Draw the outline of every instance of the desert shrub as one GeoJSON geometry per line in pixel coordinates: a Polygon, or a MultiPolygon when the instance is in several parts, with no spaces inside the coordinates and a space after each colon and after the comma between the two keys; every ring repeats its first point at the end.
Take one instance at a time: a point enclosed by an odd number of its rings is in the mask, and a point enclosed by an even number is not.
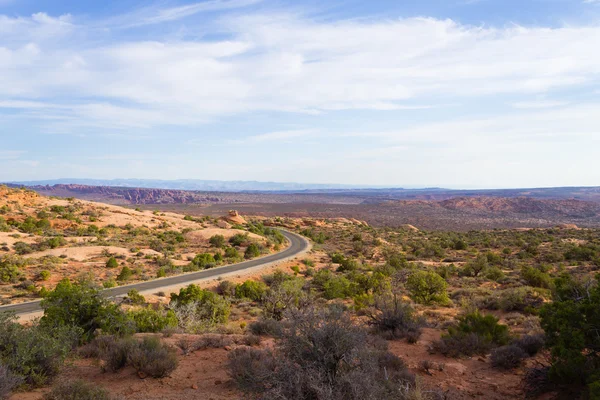
{"type": "Polygon", "coordinates": [[[159,278],[166,277],[167,273],[166,274],[166,269],[163,267],[162,267],[157,270],[156,277],[159,278]]]}
{"type": "Polygon", "coordinates": [[[110,400],[111,397],[107,391],[95,384],[86,382],[82,380],[75,380],[71,381],[62,381],[53,386],[51,390],[43,396],[43,400],[110,400]]]}
{"type": "Polygon", "coordinates": [[[543,348],[545,343],[543,335],[537,334],[535,335],[524,335],[518,339],[513,341],[513,345],[514,345],[520,348],[526,353],[530,356],[534,356],[543,348]]]}
{"type": "Polygon", "coordinates": [[[124,335],[132,333],[134,328],[133,324],[119,307],[101,296],[99,290],[89,282],[81,282],[77,284],[73,284],[66,278],[57,284],[54,290],[49,292],[41,302],[41,306],[44,311],[44,316],[40,319],[40,324],[49,328],[55,328],[63,326],[79,328],[82,333],[82,341],[86,342],[92,339],[98,329],[102,329],[103,332],[124,335]]]}
{"type": "Polygon", "coordinates": [[[5,255],[0,258],[0,282],[9,283],[13,283],[17,281],[21,274],[21,269],[27,265],[27,261],[21,257],[10,255],[5,255]]]}
{"type": "Polygon", "coordinates": [[[178,321],[175,313],[171,310],[165,310],[161,308],[156,310],[149,306],[148,307],[136,310],[129,311],[128,316],[134,321],[137,332],[160,332],[168,328],[174,328],[178,326],[178,321]]]}
{"type": "Polygon", "coordinates": [[[522,361],[527,357],[527,353],[522,349],[515,345],[505,345],[492,350],[490,358],[492,366],[496,368],[503,369],[512,369],[517,367],[521,365],[522,361]]]}
{"type": "Polygon", "coordinates": [[[11,376],[20,376],[26,384],[33,386],[42,385],[57,375],[66,357],[76,344],[80,331],[64,326],[49,328],[36,324],[27,327],[19,324],[13,316],[5,314],[0,314],[0,363],[10,370],[11,376]]]}
{"type": "Polygon", "coordinates": [[[475,354],[484,354],[494,347],[505,345],[509,342],[510,338],[507,325],[498,324],[498,319],[491,315],[483,315],[478,312],[474,312],[460,317],[456,326],[449,326],[447,334],[443,335],[441,341],[437,342],[435,346],[438,351],[447,356],[456,357],[463,355],[469,356],[475,354]]]}
{"type": "Polygon", "coordinates": [[[235,289],[235,297],[240,298],[246,298],[250,299],[254,301],[259,301],[264,295],[268,289],[267,285],[263,282],[247,280],[240,285],[237,285],[235,289]]]}
{"type": "Polygon", "coordinates": [[[248,241],[248,234],[242,234],[240,233],[233,236],[229,239],[229,243],[233,246],[237,247],[241,246],[248,241]]]}
{"type": "Polygon", "coordinates": [[[161,378],[170,375],[177,367],[178,363],[178,359],[173,348],[164,344],[156,337],[146,337],[141,341],[137,342],[130,347],[127,357],[128,364],[135,368],[139,373],[156,378],[161,378]]]}
{"type": "Polygon", "coordinates": [[[134,344],[134,339],[122,339],[112,336],[100,336],[86,346],[93,346],[97,357],[102,361],[102,369],[105,371],[116,372],[123,368],[127,365],[127,359],[130,349],[134,344]]]}
{"type": "Polygon", "coordinates": [[[485,279],[486,278],[490,280],[497,281],[498,281],[503,278],[505,277],[505,276],[501,269],[495,266],[491,266],[493,267],[488,267],[484,272],[485,279]]]}
{"type": "Polygon", "coordinates": [[[541,325],[545,332],[546,346],[550,349],[552,362],[550,377],[556,383],[576,385],[588,385],[588,391],[595,390],[600,379],[598,372],[600,368],[600,337],[597,330],[600,325],[600,287],[598,283],[599,277],[594,281],[586,282],[578,282],[569,275],[564,275],[556,279],[556,288],[553,302],[543,306],[540,312],[541,325]]]}
{"type": "Polygon", "coordinates": [[[251,333],[255,335],[262,336],[270,336],[277,337],[281,335],[283,328],[281,321],[279,321],[269,318],[261,318],[249,324],[248,328],[251,333]]]}
{"type": "Polygon", "coordinates": [[[363,328],[354,324],[349,316],[337,309],[327,310],[317,310],[310,307],[303,310],[296,310],[289,314],[289,319],[278,346],[273,350],[262,350],[250,348],[238,348],[230,352],[228,367],[229,374],[241,390],[250,395],[262,398],[306,399],[311,398],[359,400],[357,399],[406,399],[404,389],[414,383],[414,377],[408,373],[402,360],[383,349],[373,346],[363,328]]]}
{"type": "Polygon", "coordinates": [[[417,271],[408,278],[406,285],[411,294],[412,298],[418,303],[429,304],[436,303],[443,304],[447,304],[449,301],[447,293],[447,283],[441,276],[434,272],[421,271],[417,271]]]}
{"type": "Polygon", "coordinates": [[[522,279],[526,281],[530,286],[549,289],[553,288],[553,281],[551,277],[547,273],[543,272],[537,268],[527,266],[522,268],[521,273],[522,279]]]}
{"type": "Polygon", "coordinates": [[[191,262],[192,265],[199,269],[203,269],[210,268],[214,267],[216,264],[216,260],[215,260],[213,255],[209,253],[200,253],[202,254],[197,254],[191,262]]]}
{"type": "Polygon", "coordinates": [[[117,281],[126,281],[130,279],[133,275],[133,271],[127,266],[124,266],[116,277],[117,281]]]}
{"type": "Polygon", "coordinates": [[[139,293],[136,289],[131,289],[127,294],[127,298],[130,303],[137,305],[141,305],[146,303],[146,300],[144,296],[139,293]]]}
{"type": "Polygon", "coordinates": [[[50,277],[51,275],[50,271],[46,270],[41,270],[39,274],[39,279],[43,281],[47,281],[50,277]]]}
{"type": "Polygon", "coordinates": [[[0,217],[0,232],[10,232],[11,229],[4,218],[2,217],[0,217]]]}
{"type": "Polygon", "coordinates": [[[107,268],[116,268],[118,267],[118,263],[115,257],[110,257],[107,262],[106,265],[107,268]]]}
{"type": "Polygon", "coordinates": [[[259,245],[255,243],[250,243],[246,249],[244,255],[245,258],[248,259],[259,257],[261,253],[261,249],[259,245]]]}
{"type": "Polygon", "coordinates": [[[287,274],[280,270],[277,270],[271,274],[267,274],[262,276],[261,278],[267,285],[271,287],[278,286],[288,281],[295,280],[294,276],[287,274]]]}
{"type": "Polygon", "coordinates": [[[488,268],[488,259],[486,255],[481,254],[474,260],[469,261],[462,269],[459,274],[461,276],[466,276],[477,277],[483,271],[488,268]]]}
{"type": "Polygon", "coordinates": [[[515,311],[523,312],[530,309],[532,311],[540,307],[544,301],[544,297],[535,289],[528,287],[519,287],[505,290],[501,293],[496,307],[506,312],[515,311]]]}
{"type": "Polygon", "coordinates": [[[10,395],[13,390],[23,383],[23,379],[20,375],[16,375],[12,372],[4,365],[0,362],[0,399],[6,399],[10,395]]]}
{"type": "Polygon", "coordinates": [[[239,258],[240,256],[238,250],[233,247],[227,247],[225,250],[224,255],[226,258],[235,259],[239,258]]]}
{"type": "Polygon", "coordinates": [[[380,296],[376,297],[372,308],[366,312],[370,320],[368,324],[374,327],[375,331],[390,339],[401,338],[406,338],[413,343],[417,341],[420,335],[422,323],[416,315],[414,310],[410,304],[404,302],[396,295],[388,295],[386,296],[380,296]]]}
{"type": "Polygon", "coordinates": [[[350,297],[354,294],[352,282],[347,278],[343,276],[338,276],[332,275],[323,285],[323,296],[327,299],[341,299],[345,298],[350,297]]]}
{"type": "Polygon", "coordinates": [[[195,317],[210,324],[223,323],[227,321],[230,313],[230,304],[227,300],[213,292],[202,289],[196,285],[191,284],[188,287],[180,289],[179,294],[171,294],[171,305],[176,309],[185,306],[192,306],[195,317]]]}
{"type": "Polygon", "coordinates": [[[236,289],[237,285],[231,281],[225,280],[220,282],[219,283],[217,287],[217,293],[223,296],[228,297],[234,297],[236,294],[236,289]]]}
{"type": "Polygon", "coordinates": [[[61,236],[57,236],[46,240],[43,244],[44,246],[53,249],[63,246],[67,244],[66,240],[61,236]]]}
{"type": "Polygon", "coordinates": [[[34,250],[32,246],[24,242],[19,241],[19,242],[14,243],[13,248],[18,255],[25,255],[34,252],[34,250]]]}
{"type": "Polygon", "coordinates": [[[277,284],[272,284],[271,288],[266,292],[261,301],[265,317],[277,320],[281,320],[287,309],[304,305],[310,301],[310,297],[303,292],[302,290],[304,283],[303,279],[299,278],[295,278],[288,275],[283,274],[284,276],[288,276],[292,279],[286,279],[277,284]]]}
{"type": "Polygon", "coordinates": [[[564,254],[564,258],[568,260],[585,261],[591,261],[599,257],[600,257],[600,246],[592,244],[587,244],[583,245],[578,245],[570,247],[564,254]]]}
{"type": "Polygon", "coordinates": [[[218,248],[222,248],[225,246],[226,242],[225,237],[222,235],[214,235],[209,238],[209,243],[214,247],[218,248]]]}
{"type": "Polygon", "coordinates": [[[341,260],[340,265],[337,270],[338,272],[342,272],[355,271],[360,267],[360,264],[355,260],[351,258],[345,258],[341,260]]]}

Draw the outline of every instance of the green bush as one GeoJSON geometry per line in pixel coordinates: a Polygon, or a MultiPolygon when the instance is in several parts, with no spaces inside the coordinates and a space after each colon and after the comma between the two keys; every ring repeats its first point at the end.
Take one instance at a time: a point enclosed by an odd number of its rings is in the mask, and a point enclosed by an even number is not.
{"type": "Polygon", "coordinates": [[[474,312],[463,316],[458,319],[458,324],[448,328],[448,333],[442,336],[441,341],[435,344],[436,349],[443,354],[448,356],[455,357],[463,355],[469,356],[475,354],[485,354],[492,348],[508,344],[510,338],[507,325],[498,324],[498,319],[492,315],[483,315],[478,312],[474,312]]]}
{"type": "Polygon", "coordinates": [[[242,285],[237,285],[235,289],[235,297],[240,298],[246,298],[250,299],[254,301],[259,301],[263,297],[269,287],[263,282],[248,280],[241,284],[242,285]]]}
{"type": "Polygon", "coordinates": [[[240,233],[233,236],[229,239],[229,243],[233,246],[237,247],[241,246],[248,241],[248,234],[242,234],[240,233]]]}
{"type": "Polygon", "coordinates": [[[89,282],[82,282],[78,284],[73,284],[66,278],[57,284],[54,290],[49,292],[41,302],[41,306],[44,311],[44,315],[40,321],[41,325],[50,329],[57,329],[64,326],[79,328],[82,333],[82,341],[86,342],[92,339],[98,328],[104,332],[125,335],[133,332],[133,324],[120,309],[117,305],[102,297],[98,289],[89,282]]]}
{"type": "Polygon", "coordinates": [[[121,270],[119,274],[117,276],[117,281],[125,281],[129,280],[132,276],[133,275],[133,271],[127,266],[124,266],[121,270]]]}
{"type": "Polygon", "coordinates": [[[535,267],[529,267],[527,266],[522,268],[521,273],[521,277],[531,286],[540,288],[551,289],[553,286],[553,281],[551,277],[546,273],[535,267]]]}
{"type": "Polygon", "coordinates": [[[48,239],[45,243],[45,245],[50,248],[53,249],[63,246],[67,244],[67,241],[62,236],[58,236],[48,239]]]}
{"type": "Polygon", "coordinates": [[[50,271],[46,270],[41,270],[39,274],[39,279],[43,281],[47,281],[50,277],[51,275],[50,271]]]}
{"type": "Polygon", "coordinates": [[[412,297],[417,303],[428,304],[436,303],[441,304],[447,304],[449,300],[447,292],[447,283],[440,275],[434,272],[422,271],[417,271],[408,278],[406,285],[411,294],[412,297]]]}
{"type": "Polygon", "coordinates": [[[199,269],[211,268],[215,266],[216,264],[216,260],[215,260],[213,255],[209,253],[203,253],[195,256],[191,263],[191,264],[199,269]]]}
{"type": "Polygon", "coordinates": [[[501,269],[495,266],[491,266],[493,267],[488,267],[484,272],[484,274],[485,278],[490,280],[497,281],[498,281],[505,277],[505,276],[501,269]]]}
{"type": "Polygon", "coordinates": [[[144,296],[139,293],[136,289],[131,289],[127,294],[127,298],[132,304],[141,305],[146,303],[146,300],[144,296]]]}
{"type": "Polygon", "coordinates": [[[486,255],[481,254],[474,260],[469,261],[460,272],[459,275],[462,276],[478,277],[480,273],[488,268],[488,259],[486,255]]]}
{"type": "Polygon", "coordinates": [[[323,285],[323,294],[326,299],[341,299],[345,298],[350,297],[355,293],[353,284],[350,280],[343,276],[331,276],[323,285]]]}
{"type": "Polygon", "coordinates": [[[106,265],[107,268],[117,268],[119,264],[115,258],[116,257],[110,257],[107,262],[106,265]]]}
{"type": "Polygon", "coordinates": [[[27,261],[20,257],[12,255],[5,255],[0,257],[0,282],[9,283],[15,283],[21,275],[20,269],[27,265],[27,261]]]}
{"type": "Polygon", "coordinates": [[[224,323],[228,320],[230,312],[230,304],[227,300],[215,293],[207,290],[202,289],[196,285],[192,284],[180,290],[179,294],[171,294],[171,306],[178,307],[193,304],[196,310],[196,314],[199,318],[212,324],[219,323],[224,323]]]}
{"type": "Polygon", "coordinates": [[[236,259],[240,258],[240,254],[239,254],[238,250],[233,247],[227,247],[224,254],[226,258],[232,259],[236,259]]]}
{"type": "Polygon", "coordinates": [[[578,282],[569,275],[564,275],[556,279],[556,285],[554,301],[543,306],[540,312],[541,324],[546,336],[546,346],[550,349],[552,360],[551,377],[556,383],[578,385],[587,385],[591,395],[597,388],[597,384],[600,380],[598,373],[600,369],[600,337],[597,330],[600,325],[600,276],[596,277],[595,282],[578,282]]]}
{"type": "Polygon", "coordinates": [[[89,383],[81,380],[76,380],[72,381],[62,381],[53,386],[51,390],[43,396],[43,400],[109,400],[112,398],[107,391],[93,383],[89,383]]]}
{"type": "Polygon", "coordinates": [[[222,235],[214,235],[210,237],[209,242],[212,246],[218,248],[222,248],[225,246],[226,242],[225,237],[222,235]]]}
{"type": "Polygon", "coordinates": [[[18,323],[14,317],[6,314],[0,314],[0,364],[4,364],[12,374],[22,377],[25,383],[32,386],[39,386],[44,384],[59,373],[61,367],[66,357],[76,344],[81,330],[68,326],[46,327],[35,323],[31,326],[24,326],[18,323]]]}
{"type": "Polygon", "coordinates": [[[250,243],[246,249],[244,255],[245,259],[250,259],[258,257],[261,255],[261,248],[258,244],[254,243],[250,243]]]}
{"type": "Polygon", "coordinates": [[[129,311],[128,315],[135,323],[137,333],[138,332],[160,332],[168,328],[176,328],[179,323],[175,314],[172,310],[164,310],[162,307],[156,310],[149,306],[145,308],[129,311]]]}

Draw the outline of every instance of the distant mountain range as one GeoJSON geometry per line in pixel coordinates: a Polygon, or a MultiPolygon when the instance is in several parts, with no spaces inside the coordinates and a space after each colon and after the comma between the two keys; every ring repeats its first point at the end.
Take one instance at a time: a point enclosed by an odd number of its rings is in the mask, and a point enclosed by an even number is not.
{"type": "Polygon", "coordinates": [[[288,182],[235,181],[205,180],[190,179],[172,180],[134,179],[115,179],[111,180],[95,179],[72,179],[67,178],[63,179],[32,181],[22,181],[6,182],[14,185],[33,186],[76,185],[118,187],[178,190],[208,191],[227,192],[262,191],[280,191],[333,190],[362,189],[373,188],[377,189],[383,187],[379,186],[345,185],[339,184],[311,184],[288,182]]]}

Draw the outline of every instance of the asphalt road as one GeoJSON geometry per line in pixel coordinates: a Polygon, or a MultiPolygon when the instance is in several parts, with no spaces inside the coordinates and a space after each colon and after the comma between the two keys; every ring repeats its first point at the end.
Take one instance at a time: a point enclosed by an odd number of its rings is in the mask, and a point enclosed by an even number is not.
{"type": "MultiPolygon", "coordinates": [[[[103,290],[102,294],[108,298],[123,296],[132,289],[140,291],[156,290],[208,278],[214,278],[220,275],[229,273],[236,272],[274,262],[283,260],[296,255],[307,249],[308,245],[308,241],[299,235],[287,231],[281,230],[281,232],[290,242],[288,247],[283,251],[263,257],[221,267],[168,277],[103,290]]],[[[0,312],[13,312],[18,315],[31,313],[41,311],[40,300],[29,302],[4,306],[0,306],[0,312]]]]}

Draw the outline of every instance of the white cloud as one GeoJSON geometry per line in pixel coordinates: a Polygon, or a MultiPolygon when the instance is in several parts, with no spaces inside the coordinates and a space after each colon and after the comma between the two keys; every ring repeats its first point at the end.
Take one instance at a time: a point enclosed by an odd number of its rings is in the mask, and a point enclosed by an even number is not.
{"type": "MultiPolygon", "coordinates": [[[[28,18],[0,17],[0,106],[23,109],[24,115],[56,120],[52,130],[76,130],[84,126],[116,129],[149,128],[166,125],[192,125],[237,114],[259,111],[276,111],[317,114],[336,110],[409,110],[435,107],[464,99],[492,99],[500,93],[513,96],[547,94],[559,89],[581,89],[598,82],[600,75],[600,54],[592,51],[600,41],[600,26],[567,26],[560,28],[519,27],[493,28],[462,25],[453,21],[428,18],[359,21],[317,22],[301,16],[286,14],[250,14],[242,17],[224,16],[217,24],[229,34],[224,40],[165,41],[158,35],[151,41],[124,41],[116,37],[95,41],[97,31],[67,15],[57,18],[41,13],[28,18]]],[[[215,1],[167,9],[143,9],[139,21],[145,24],[165,22],[207,10],[240,7],[255,1],[215,1]]],[[[549,102],[515,101],[516,108],[559,107],[549,102]]]]}
{"type": "Polygon", "coordinates": [[[533,109],[554,108],[568,105],[570,102],[562,101],[552,101],[538,100],[536,101],[526,101],[513,103],[512,106],[519,109],[533,109]]]}
{"type": "Polygon", "coordinates": [[[0,150],[0,160],[15,160],[19,159],[19,157],[25,153],[24,151],[6,150],[0,150]]]}
{"type": "Polygon", "coordinates": [[[204,12],[228,10],[250,6],[261,2],[263,0],[210,0],[169,8],[165,8],[158,6],[152,6],[143,8],[129,14],[119,16],[107,21],[102,22],[104,25],[122,28],[130,28],[169,22],[192,16],[196,14],[204,12]]]}

